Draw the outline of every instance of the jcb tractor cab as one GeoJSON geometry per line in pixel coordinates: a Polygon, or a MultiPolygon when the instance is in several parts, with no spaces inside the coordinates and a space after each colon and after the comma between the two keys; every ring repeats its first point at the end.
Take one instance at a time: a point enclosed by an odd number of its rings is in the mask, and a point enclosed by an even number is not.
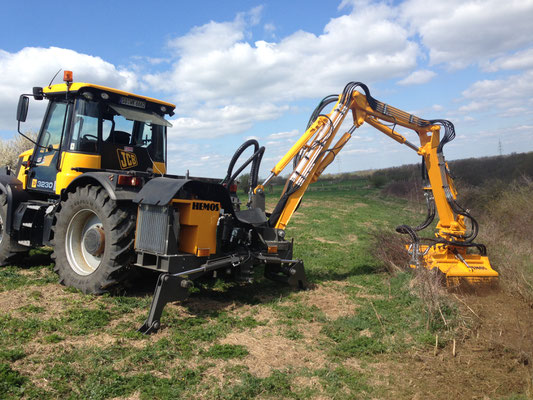
{"type": "MultiPolygon", "coordinates": [[[[111,169],[115,170],[152,172],[163,175],[166,171],[166,128],[172,125],[164,119],[165,115],[173,115],[174,105],[158,100],[135,95],[111,88],[85,83],[71,83],[72,75],[67,71],[64,83],[42,88],[36,87],[33,91],[34,98],[40,100],[47,98],[49,103],[34,151],[27,151],[20,160],[16,173],[17,177],[28,190],[50,194],[60,195],[76,177],[89,170],[111,169]]],[[[28,106],[28,97],[22,96],[18,111],[18,122],[25,122],[28,106]]]]}

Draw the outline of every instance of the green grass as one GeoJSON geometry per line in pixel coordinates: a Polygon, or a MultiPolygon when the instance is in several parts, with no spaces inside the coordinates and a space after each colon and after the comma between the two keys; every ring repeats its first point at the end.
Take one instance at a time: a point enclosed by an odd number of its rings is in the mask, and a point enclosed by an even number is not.
{"type": "MultiPolygon", "coordinates": [[[[405,273],[391,278],[389,282],[391,295],[389,296],[388,287],[381,282],[373,287],[368,278],[351,277],[350,281],[357,282],[358,287],[348,287],[347,291],[359,306],[357,314],[352,316],[342,317],[325,324],[323,329],[324,333],[337,344],[330,349],[330,354],[341,359],[352,357],[405,351],[414,345],[423,345],[430,344],[434,337],[433,333],[443,327],[437,326],[427,329],[423,306],[419,299],[408,290],[409,275],[405,273]],[[365,285],[365,294],[375,296],[375,298],[357,298],[361,291],[359,287],[365,285]]],[[[449,309],[446,316],[449,320],[453,320],[454,310],[449,309]]]]}
{"type": "Polygon", "coordinates": [[[220,344],[215,344],[202,354],[205,356],[211,358],[228,360],[234,358],[242,358],[246,357],[249,353],[245,346],[240,345],[220,344]]]}
{"type": "Polygon", "coordinates": [[[22,275],[20,267],[12,266],[0,267],[0,292],[10,290],[17,289],[29,286],[29,285],[36,286],[44,285],[57,282],[57,277],[50,266],[40,267],[32,267],[26,270],[28,273],[22,275]]]}
{"type": "Polygon", "coordinates": [[[11,396],[19,395],[23,393],[23,385],[27,382],[27,378],[21,376],[18,372],[13,370],[8,364],[4,363],[0,363],[0,396],[3,398],[11,396]]]}
{"type": "MultiPolygon", "coordinates": [[[[404,200],[384,198],[375,190],[358,183],[356,190],[309,191],[287,230],[288,238],[295,241],[295,257],[304,259],[309,280],[317,286],[325,285],[345,301],[353,312],[338,317],[328,316],[328,309],[318,300],[311,304],[303,293],[261,278],[252,284],[230,284],[220,281],[204,284],[181,307],[167,306],[162,317],[163,331],[155,336],[146,337],[135,332],[146,316],[151,300],[149,292],[126,296],[91,296],[63,288],[61,297],[53,300],[55,311],[49,313],[45,301],[47,287],[60,288],[49,264],[25,268],[11,266],[0,269],[0,292],[19,291],[25,293],[20,304],[0,313],[0,398],[55,399],[106,399],[139,395],[141,399],[181,398],[186,399],[306,399],[315,396],[340,399],[379,397],[379,385],[374,382],[372,369],[364,363],[376,354],[401,354],[411,349],[429,346],[440,326],[426,328],[423,304],[409,291],[409,274],[392,277],[382,272],[380,263],[371,256],[372,238],[370,230],[420,220],[424,217],[410,210],[404,200]],[[362,368],[355,370],[344,363],[351,358],[362,359],[362,368]],[[256,354],[272,355],[273,360],[255,360],[256,354]],[[272,345],[258,350],[249,346],[261,346],[262,340],[272,345]],[[275,363],[277,357],[286,357],[287,365],[275,363]],[[233,345],[223,342],[231,334],[233,345]],[[262,362],[268,370],[259,373],[262,362]],[[243,337],[243,343],[234,342],[243,337]]],[[[448,319],[453,320],[453,310],[444,310],[448,319]]],[[[268,204],[276,202],[274,194],[268,204]]]]}

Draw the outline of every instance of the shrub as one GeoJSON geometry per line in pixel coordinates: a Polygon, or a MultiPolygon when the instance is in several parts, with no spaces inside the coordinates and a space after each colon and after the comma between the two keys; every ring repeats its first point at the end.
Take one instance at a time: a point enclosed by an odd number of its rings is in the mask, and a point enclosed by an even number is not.
{"type": "Polygon", "coordinates": [[[410,257],[405,247],[408,242],[405,236],[398,233],[387,230],[380,230],[378,231],[371,232],[373,246],[371,247],[374,257],[382,263],[382,267],[388,272],[393,274],[403,270],[408,270],[410,257]]]}
{"type": "Polygon", "coordinates": [[[377,231],[372,234],[374,245],[372,246],[373,254],[382,264],[385,270],[393,275],[406,270],[412,272],[412,277],[409,283],[409,288],[412,293],[420,299],[426,316],[426,329],[439,327],[444,328],[448,325],[443,314],[449,314],[451,307],[451,303],[446,291],[442,275],[435,270],[427,270],[422,267],[414,269],[409,267],[410,261],[410,257],[405,247],[408,242],[405,235],[401,235],[390,231],[377,231]]]}
{"type": "MultiPolygon", "coordinates": [[[[3,160],[4,165],[6,165],[13,169],[14,169],[18,161],[18,157],[21,153],[25,151],[33,148],[34,144],[25,138],[19,135],[18,134],[15,138],[6,140],[0,138],[0,159],[3,160]]],[[[31,137],[34,141],[37,135],[32,133],[27,133],[26,136],[31,137]]]]}
{"type": "Polygon", "coordinates": [[[382,189],[382,193],[386,195],[404,198],[415,204],[419,204],[424,202],[423,192],[422,187],[422,181],[419,179],[410,179],[412,180],[393,181],[389,183],[382,189]]]}
{"type": "Polygon", "coordinates": [[[386,176],[383,175],[378,173],[373,173],[369,179],[371,185],[376,188],[380,188],[384,186],[387,182],[387,180],[386,176]]]}
{"type": "Polygon", "coordinates": [[[531,204],[533,197],[533,181],[527,178],[522,178],[507,185],[504,190],[494,193],[492,189],[487,187],[482,188],[486,191],[483,195],[489,199],[492,194],[492,200],[487,201],[479,212],[480,233],[478,241],[485,244],[488,249],[488,254],[492,264],[500,272],[500,284],[509,291],[517,293],[529,301],[533,301],[533,250],[531,246],[531,238],[533,234],[533,208],[531,204]]]}
{"type": "Polygon", "coordinates": [[[238,188],[246,195],[248,194],[249,186],[250,175],[249,173],[245,173],[238,177],[238,188]]]}

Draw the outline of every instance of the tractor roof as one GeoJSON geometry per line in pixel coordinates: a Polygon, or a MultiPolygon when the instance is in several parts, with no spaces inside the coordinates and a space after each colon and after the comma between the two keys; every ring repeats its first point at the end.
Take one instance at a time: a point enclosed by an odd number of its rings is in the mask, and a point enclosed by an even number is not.
{"type": "MultiPolygon", "coordinates": [[[[74,82],[69,85],[68,92],[76,92],[84,88],[94,88],[99,90],[106,91],[118,94],[124,96],[131,96],[135,97],[154,103],[166,106],[174,109],[176,105],[161,100],[131,93],[117,89],[94,84],[78,82],[74,82]]],[[[43,88],[43,93],[46,95],[52,95],[66,93],[67,91],[67,84],[65,83],[48,86],[43,88]]]]}

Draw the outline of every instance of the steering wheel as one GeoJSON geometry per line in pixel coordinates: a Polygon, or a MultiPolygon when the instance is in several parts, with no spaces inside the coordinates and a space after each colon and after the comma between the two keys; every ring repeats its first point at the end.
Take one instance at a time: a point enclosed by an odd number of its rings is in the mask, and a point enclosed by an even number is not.
{"type": "Polygon", "coordinates": [[[98,140],[97,136],[90,134],[86,134],[82,136],[83,141],[84,140],[88,140],[87,141],[91,139],[94,139],[96,141],[98,140]]]}

